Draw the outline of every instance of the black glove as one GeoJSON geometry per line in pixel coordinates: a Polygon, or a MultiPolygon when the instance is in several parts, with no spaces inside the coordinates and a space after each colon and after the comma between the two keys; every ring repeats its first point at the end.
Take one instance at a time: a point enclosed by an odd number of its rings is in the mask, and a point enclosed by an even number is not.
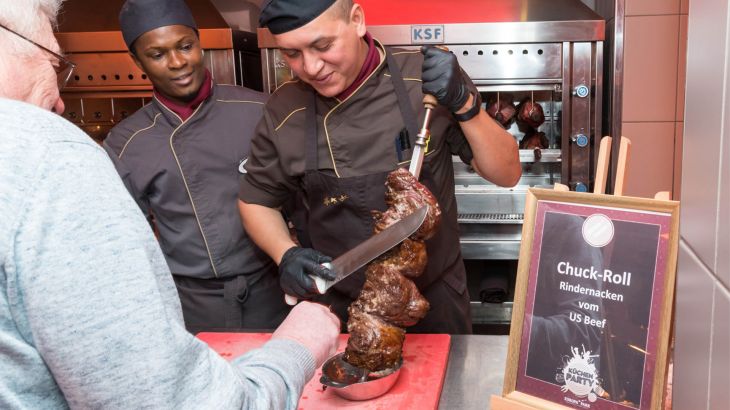
{"type": "Polygon", "coordinates": [[[453,113],[459,111],[466,103],[470,94],[471,79],[462,71],[455,55],[448,51],[442,50],[436,47],[421,46],[421,51],[424,55],[424,59],[422,67],[422,90],[424,94],[430,94],[436,97],[439,103],[447,108],[453,113]]]}
{"type": "Polygon", "coordinates": [[[318,294],[314,281],[308,275],[313,275],[321,277],[327,280],[335,280],[335,273],[320,264],[333,261],[331,258],[311,248],[292,247],[285,252],[279,265],[280,285],[286,294],[302,299],[308,299],[318,294]]]}

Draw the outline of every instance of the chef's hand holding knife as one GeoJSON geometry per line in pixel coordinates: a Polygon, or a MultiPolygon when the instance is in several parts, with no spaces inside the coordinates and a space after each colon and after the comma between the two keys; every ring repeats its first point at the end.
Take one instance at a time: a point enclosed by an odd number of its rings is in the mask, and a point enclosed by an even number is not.
{"type": "Polygon", "coordinates": [[[325,282],[318,280],[320,278],[327,281],[333,281],[335,278],[335,272],[327,268],[326,264],[332,261],[332,258],[310,248],[305,248],[294,246],[286,251],[282,257],[279,267],[280,284],[287,296],[286,299],[287,303],[291,305],[295,304],[297,299],[309,299],[323,292],[317,290],[323,286],[314,282],[316,278],[321,284],[325,282]]]}
{"type": "Polygon", "coordinates": [[[476,89],[471,80],[461,68],[455,55],[449,51],[432,46],[422,46],[421,51],[424,56],[422,67],[422,93],[433,95],[438,100],[439,104],[444,106],[454,113],[463,109],[469,98],[470,94],[474,93],[476,89]]]}

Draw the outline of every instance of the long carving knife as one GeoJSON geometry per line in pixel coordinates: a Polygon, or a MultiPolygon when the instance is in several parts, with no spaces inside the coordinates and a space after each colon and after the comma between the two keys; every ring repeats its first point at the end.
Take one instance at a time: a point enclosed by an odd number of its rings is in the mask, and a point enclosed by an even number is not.
{"type": "MultiPolygon", "coordinates": [[[[424,205],[409,215],[351,249],[332,261],[322,265],[335,272],[336,277],[332,282],[317,276],[309,275],[314,281],[319,293],[324,294],[329,288],[357,271],[368,263],[397,245],[415,232],[423,223],[428,212],[428,205],[424,205]]],[[[297,298],[287,294],[285,299],[288,304],[292,305],[296,304],[297,298]]]]}

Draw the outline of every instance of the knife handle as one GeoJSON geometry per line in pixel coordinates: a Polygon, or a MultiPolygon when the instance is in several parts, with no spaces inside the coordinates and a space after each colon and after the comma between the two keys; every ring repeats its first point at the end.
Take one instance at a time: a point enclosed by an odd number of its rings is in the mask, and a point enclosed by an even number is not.
{"type": "MultiPolygon", "coordinates": [[[[309,276],[314,280],[317,290],[320,294],[324,294],[328,290],[331,285],[331,281],[329,281],[321,277],[313,275],[309,276]]],[[[332,266],[330,262],[326,262],[321,264],[321,265],[329,270],[332,270],[332,266]]]]}
{"type": "MultiPolygon", "coordinates": [[[[314,281],[316,289],[319,294],[323,294],[327,291],[330,286],[331,282],[325,279],[315,275],[308,275],[314,281]]],[[[285,294],[285,301],[288,305],[293,306],[297,304],[298,300],[295,296],[285,294]]],[[[321,265],[328,269],[332,269],[331,263],[324,263],[321,265]]]]}

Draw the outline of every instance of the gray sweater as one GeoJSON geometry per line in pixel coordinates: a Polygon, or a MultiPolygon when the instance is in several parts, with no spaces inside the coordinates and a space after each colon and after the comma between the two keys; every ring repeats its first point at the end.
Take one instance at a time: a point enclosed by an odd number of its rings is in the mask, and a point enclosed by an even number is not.
{"type": "Polygon", "coordinates": [[[289,340],[273,340],[230,364],[185,330],[176,291],[162,254],[143,215],[125,189],[105,152],[75,126],[54,114],[23,103],[0,99],[0,294],[0,409],[91,408],[162,409],[295,408],[303,387],[315,372],[314,359],[305,347],[289,340]]]}

